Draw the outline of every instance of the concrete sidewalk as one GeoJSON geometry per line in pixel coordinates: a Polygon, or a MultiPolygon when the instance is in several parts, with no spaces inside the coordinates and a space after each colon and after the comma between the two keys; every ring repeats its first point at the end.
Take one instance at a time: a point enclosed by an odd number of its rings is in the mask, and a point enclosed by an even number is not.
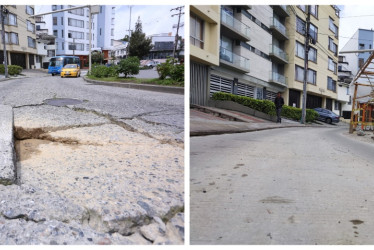
{"type": "Polygon", "coordinates": [[[16,180],[15,159],[14,147],[13,130],[13,111],[11,106],[4,105],[0,105],[0,184],[7,185],[13,184],[16,180]]]}
{"type": "Polygon", "coordinates": [[[219,134],[248,132],[279,128],[300,127],[305,127],[316,126],[321,127],[326,125],[323,124],[300,124],[299,122],[283,118],[282,119],[282,123],[276,123],[246,114],[235,111],[219,109],[220,108],[204,107],[204,112],[194,109],[190,109],[190,136],[199,136],[219,134]]]}

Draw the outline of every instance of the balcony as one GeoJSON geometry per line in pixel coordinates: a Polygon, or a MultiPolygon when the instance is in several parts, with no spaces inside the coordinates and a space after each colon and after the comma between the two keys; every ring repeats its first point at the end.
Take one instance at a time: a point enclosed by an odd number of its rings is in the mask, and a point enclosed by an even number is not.
{"type": "Polygon", "coordinates": [[[273,5],[273,11],[277,14],[279,15],[277,16],[285,17],[289,17],[290,15],[290,13],[287,8],[287,5],[273,5]]]}
{"type": "Polygon", "coordinates": [[[237,39],[243,41],[250,41],[250,28],[246,25],[237,19],[232,16],[221,10],[221,34],[225,35],[231,38],[232,39],[237,39]]]}
{"type": "Polygon", "coordinates": [[[284,87],[287,87],[288,86],[287,79],[285,76],[280,74],[276,72],[270,72],[269,81],[270,83],[274,83],[284,87]]]}
{"type": "Polygon", "coordinates": [[[233,70],[240,71],[238,72],[244,73],[248,73],[250,72],[249,67],[249,59],[245,58],[230,51],[222,47],[220,47],[220,63],[224,65],[233,70]]]}
{"type": "Polygon", "coordinates": [[[286,27],[278,20],[277,19],[272,17],[270,21],[270,28],[272,31],[273,36],[279,40],[289,40],[288,35],[286,27]]]}
{"type": "Polygon", "coordinates": [[[278,47],[274,45],[270,45],[270,51],[269,55],[272,59],[272,62],[280,64],[287,64],[288,62],[288,54],[283,51],[283,50],[278,47]]]}

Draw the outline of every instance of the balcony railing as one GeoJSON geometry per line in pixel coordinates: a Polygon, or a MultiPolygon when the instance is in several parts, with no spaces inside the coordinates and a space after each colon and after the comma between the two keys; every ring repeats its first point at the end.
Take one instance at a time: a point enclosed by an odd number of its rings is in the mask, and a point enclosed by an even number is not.
{"type": "Polygon", "coordinates": [[[287,30],[285,26],[278,20],[277,19],[272,17],[270,21],[271,25],[272,26],[285,36],[289,36],[287,34],[287,30]]]}
{"type": "Polygon", "coordinates": [[[286,86],[287,86],[287,78],[283,75],[280,74],[276,72],[270,72],[270,76],[269,80],[272,82],[277,82],[282,84],[286,86]]]}
{"type": "Polygon", "coordinates": [[[221,59],[227,62],[231,63],[235,66],[245,69],[247,69],[249,73],[249,59],[245,58],[234,53],[222,47],[220,47],[220,59],[221,59]]]}
{"type": "Polygon", "coordinates": [[[274,45],[270,45],[270,53],[273,54],[278,57],[288,62],[288,54],[278,47],[274,45]]]}
{"type": "Polygon", "coordinates": [[[234,30],[248,37],[250,36],[250,28],[246,25],[240,21],[235,18],[224,11],[221,11],[221,22],[234,30]]]}

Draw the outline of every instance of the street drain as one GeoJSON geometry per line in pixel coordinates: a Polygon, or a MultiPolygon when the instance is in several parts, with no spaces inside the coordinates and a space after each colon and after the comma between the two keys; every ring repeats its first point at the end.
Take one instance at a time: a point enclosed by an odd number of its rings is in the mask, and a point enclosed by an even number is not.
{"type": "Polygon", "coordinates": [[[73,105],[82,103],[83,101],[75,99],[63,98],[56,98],[54,99],[48,99],[44,100],[44,103],[52,106],[56,106],[60,107],[68,105],[73,105]]]}

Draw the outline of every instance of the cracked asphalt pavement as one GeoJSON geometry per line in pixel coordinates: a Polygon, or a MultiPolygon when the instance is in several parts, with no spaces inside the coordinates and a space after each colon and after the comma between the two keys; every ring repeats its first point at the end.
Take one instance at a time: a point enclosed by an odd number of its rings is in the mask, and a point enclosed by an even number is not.
{"type": "Polygon", "coordinates": [[[87,84],[82,78],[67,78],[53,77],[44,73],[38,73],[29,78],[0,82],[0,104],[13,106],[17,161],[17,184],[0,187],[0,244],[183,244],[184,240],[184,95],[179,95],[87,84]],[[80,100],[78,104],[62,106],[47,105],[44,100],[61,98],[80,100]]]}

